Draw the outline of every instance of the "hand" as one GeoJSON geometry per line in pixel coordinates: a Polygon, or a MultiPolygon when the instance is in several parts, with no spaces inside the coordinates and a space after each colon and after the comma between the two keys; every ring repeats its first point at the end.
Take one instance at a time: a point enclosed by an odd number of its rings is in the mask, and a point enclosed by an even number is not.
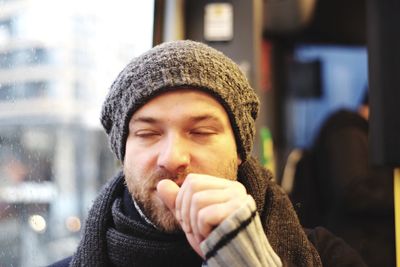
{"type": "Polygon", "coordinates": [[[173,213],[178,221],[181,225],[191,246],[200,256],[204,257],[200,249],[200,243],[209,236],[212,230],[233,213],[243,204],[246,199],[247,195],[245,187],[239,182],[207,175],[199,174],[188,174],[181,188],[171,180],[163,180],[158,183],[157,188],[158,196],[173,213]]]}

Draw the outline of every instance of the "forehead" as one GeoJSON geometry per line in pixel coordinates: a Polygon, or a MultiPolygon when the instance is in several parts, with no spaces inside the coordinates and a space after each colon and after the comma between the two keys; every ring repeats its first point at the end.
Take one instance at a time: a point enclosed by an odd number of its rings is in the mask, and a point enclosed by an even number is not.
{"type": "Polygon", "coordinates": [[[170,117],[179,116],[179,117],[186,116],[192,116],[211,115],[214,117],[220,117],[221,119],[228,120],[228,116],[224,108],[214,97],[207,93],[195,89],[187,88],[182,89],[170,90],[153,98],[135,112],[132,117],[133,118],[140,116],[170,117]]]}

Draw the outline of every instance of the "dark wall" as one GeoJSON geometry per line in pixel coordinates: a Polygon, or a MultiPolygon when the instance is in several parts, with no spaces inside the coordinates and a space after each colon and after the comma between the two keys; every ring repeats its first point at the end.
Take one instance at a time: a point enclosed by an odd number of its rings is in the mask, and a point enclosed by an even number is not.
{"type": "Polygon", "coordinates": [[[370,144],[372,159],[375,164],[383,165],[400,166],[400,59],[400,1],[396,0],[368,0],[368,45],[369,67],[370,103],[371,108],[370,119],[370,144]]]}
{"type": "Polygon", "coordinates": [[[315,15],[309,26],[303,32],[301,40],[309,42],[330,43],[353,44],[362,45],[366,43],[366,0],[318,0],[316,6],[315,15]]]}
{"type": "Polygon", "coordinates": [[[204,28],[204,8],[206,4],[215,2],[216,1],[204,0],[187,0],[185,9],[186,33],[186,38],[201,41],[223,52],[237,63],[240,64],[247,61],[250,65],[249,78],[253,86],[257,86],[256,68],[255,55],[254,26],[253,1],[246,1],[236,0],[222,1],[233,4],[234,19],[234,33],[232,41],[214,42],[207,42],[204,38],[203,34],[204,28]]]}
{"type": "MultiPolygon", "coordinates": [[[[233,5],[233,37],[231,41],[215,42],[210,42],[206,41],[203,35],[204,29],[204,9],[206,4],[216,2],[211,0],[186,0],[185,13],[185,34],[186,38],[203,42],[221,51],[241,66],[248,70],[246,74],[249,81],[260,97],[263,103],[263,95],[260,91],[260,71],[262,28],[262,0],[236,0],[216,1],[230,3],[233,5]]],[[[262,105],[258,121],[257,130],[264,124],[267,114],[264,109],[266,106],[262,105]]],[[[260,155],[260,141],[257,137],[254,151],[256,155],[260,155]]]]}
{"type": "MultiPolygon", "coordinates": [[[[366,0],[316,0],[312,17],[308,22],[303,25],[299,25],[296,30],[289,31],[285,31],[264,25],[264,35],[266,38],[287,39],[293,42],[318,43],[352,45],[366,45],[366,0]]],[[[268,11],[272,13],[286,14],[288,8],[291,12],[296,14],[300,13],[299,1],[285,1],[285,5],[275,5],[267,4],[272,0],[263,0],[266,2],[265,9],[277,9],[268,11]],[[291,9],[299,9],[296,13],[291,9]]],[[[291,18],[288,16],[287,20],[291,18]]],[[[277,2],[280,0],[274,0],[277,2]]]]}
{"type": "MultiPolygon", "coordinates": [[[[273,83],[271,96],[274,107],[274,133],[275,147],[278,152],[279,168],[283,168],[288,154],[292,148],[289,140],[285,139],[285,135],[291,130],[287,128],[288,122],[288,115],[286,110],[288,98],[290,94],[289,70],[292,69],[290,65],[293,61],[295,45],[304,44],[329,45],[350,46],[362,46],[366,45],[366,0],[316,0],[312,17],[307,23],[294,27],[290,30],[282,30],[282,28],[263,25],[263,38],[272,44],[272,49],[271,60],[272,70],[271,79],[273,83]]],[[[264,13],[269,9],[268,13],[273,14],[282,14],[276,19],[294,19],[290,17],[285,17],[289,9],[290,13],[297,14],[301,13],[299,9],[299,4],[302,0],[264,0],[264,13]],[[292,10],[297,8],[297,11],[292,10]]],[[[264,20],[265,25],[269,20],[264,20]]],[[[282,22],[275,25],[285,24],[282,22]]]]}

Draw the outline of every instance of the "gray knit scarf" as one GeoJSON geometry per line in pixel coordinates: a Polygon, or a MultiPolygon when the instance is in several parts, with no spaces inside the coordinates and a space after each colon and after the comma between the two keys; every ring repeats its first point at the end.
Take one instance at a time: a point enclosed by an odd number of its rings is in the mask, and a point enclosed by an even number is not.
{"type": "MultiPolygon", "coordinates": [[[[168,234],[162,233],[141,221],[133,221],[123,214],[121,210],[121,200],[125,186],[123,174],[119,174],[105,186],[91,208],[81,242],[69,266],[188,266],[201,266],[201,260],[187,242],[183,234],[168,234]]],[[[297,266],[322,266],[318,253],[308,240],[300,225],[294,210],[289,200],[276,184],[271,181],[271,174],[259,165],[256,160],[250,159],[240,166],[238,176],[241,181],[256,201],[258,210],[268,239],[275,251],[280,257],[284,263],[291,263],[297,266]]]]}

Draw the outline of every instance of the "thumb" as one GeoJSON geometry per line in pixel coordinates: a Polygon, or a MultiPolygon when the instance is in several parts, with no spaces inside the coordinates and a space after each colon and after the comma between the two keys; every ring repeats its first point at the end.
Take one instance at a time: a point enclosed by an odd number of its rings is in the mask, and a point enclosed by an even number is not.
{"type": "Polygon", "coordinates": [[[157,195],[171,211],[175,211],[175,201],[178,194],[180,188],[179,187],[176,183],[169,179],[165,179],[158,182],[157,187],[157,195]]]}

